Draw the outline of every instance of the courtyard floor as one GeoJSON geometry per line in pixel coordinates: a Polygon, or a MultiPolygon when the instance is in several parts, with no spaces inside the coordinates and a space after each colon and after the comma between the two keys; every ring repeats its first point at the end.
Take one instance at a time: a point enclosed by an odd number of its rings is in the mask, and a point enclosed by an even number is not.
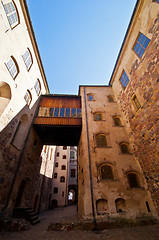
{"type": "Polygon", "coordinates": [[[69,222],[78,221],[76,206],[68,206],[68,207],[51,210],[46,211],[39,215],[40,223],[34,226],[31,226],[30,230],[19,232],[0,232],[0,240],[66,240],[64,239],[71,240],[109,240],[144,240],[142,239],[149,240],[159,240],[159,225],[154,225],[135,227],[127,228],[123,228],[109,229],[101,231],[78,231],[80,230],[72,231],[46,231],[50,223],[69,222]]]}

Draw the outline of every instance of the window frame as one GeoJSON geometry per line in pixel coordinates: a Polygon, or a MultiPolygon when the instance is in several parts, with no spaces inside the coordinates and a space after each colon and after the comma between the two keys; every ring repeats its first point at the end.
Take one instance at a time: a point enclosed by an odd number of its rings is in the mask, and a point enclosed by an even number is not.
{"type": "Polygon", "coordinates": [[[103,119],[103,113],[99,112],[97,112],[93,114],[94,120],[95,121],[102,121],[103,119]],[[97,115],[100,115],[100,119],[96,119],[97,115]]]}
{"type": "Polygon", "coordinates": [[[9,60],[5,63],[6,67],[10,74],[13,79],[14,79],[14,81],[17,76],[19,72],[19,68],[17,63],[14,57],[12,56],[10,56],[9,60]],[[13,76],[12,71],[15,67],[16,71],[13,76]],[[10,61],[11,61],[12,65],[13,66],[8,66],[10,61]]]}
{"type": "Polygon", "coordinates": [[[30,105],[32,101],[32,96],[30,91],[28,90],[27,90],[24,96],[24,98],[28,106],[30,106],[30,105]],[[29,95],[30,97],[31,98],[28,97],[29,95]],[[29,102],[28,100],[29,98],[29,102]]]}
{"type": "Polygon", "coordinates": [[[119,144],[120,148],[120,153],[123,154],[130,154],[129,145],[130,144],[126,142],[122,142],[119,144]],[[127,147],[127,151],[125,152],[124,150],[123,152],[122,145],[126,146],[127,147]]]}
{"type": "Polygon", "coordinates": [[[150,42],[150,40],[147,36],[140,32],[139,32],[137,37],[133,46],[133,52],[141,59],[144,54],[146,49],[148,46],[150,42]],[[145,39],[143,44],[141,44],[141,42],[143,39],[143,38],[145,39]],[[140,46],[140,48],[141,48],[139,53],[137,53],[137,52],[140,46]],[[135,49],[137,45],[138,45],[137,49],[135,49]],[[147,44],[145,48],[145,43],[147,44]],[[140,53],[142,53],[141,55],[140,57],[140,53]],[[147,42],[148,40],[148,44],[147,42]]]}
{"type": "Polygon", "coordinates": [[[11,0],[7,0],[6,2],[5,0],[5,4],[3,0],[2,3],[2,4],[6,15],[10,26],[12,30],[13,29],[20,23],[20,20],[19,16],[15,2],[11,0]],[[4,6],[8,4],[11,4],[14,10],[12,12],[8,13],[7,12],[7,8],[4,6]],[[16,18],[17,20],[12,23],[11,22],[13,19],[13,17],[14,19],[16,14],[16,18]],[[12,15],[12,20],[11,18],[12,15]],[[13,16],[14,14],[14,18],[13,16]]]}
{"type": "Polygon", "coordinates": [[[90,101],[94,101],[95,99],[94,98],[94,94],[90,93],[88,94],[87,95],[87,100],[90,101]]]}
{"type": "Polygon", "coordinates": [[[113,116],[112,119],[113,117],[113,122],[115,127],[119,127],[122,126],[120,117],[118,116],[113,116]],[[114,120],[117,119],[118,119],[118,123],[114,120]]]}
{"type": "Polygon", "coordinates": [[[24,63],[26,67],[26,68],[28,72],[33,64],[33,58],[31,52],[29,48],[27,48],[25,52],[22,56],[24,63]],[[28,63],[28,59],[30,59],[31,60],[29,66],[28,63]],[[25,60],[25,56],[28,52],[29,54],[26,58],[25,60]]]}
{"type": "Polygon", "coordinates": [[[136,95],[134,94],[133,93],[132,98],[133,105],[136,111],[138,111],[141,107],[141,105],[136,95]]]}
{"type": "Polygon", "coordinates": [[[126,173],[127,180],[129,185],[129,188],[132,188],[130,189],[135,188],[141,188],[141,187],[138,175],[135,171],[130,171],[126,173]],[[135,175],[136,177],[135,182],[136,180],[136,184],[134,186],[134,182],[132,185],[130,178],[128,176],[131,175],[135,175]]]}
{"type": "Polygon", "coordinates": [[[107,135],[103,133],[98,133],[100,134],[96,134],[95,137],[95,142],[96,148],[107,148],[108,146],[107,135]],[[97,138],[100,136],[104,136],[105,138],[105,144],[102,145],[102,143],[100,147],[100,144],[97,140],[97,138]]]}
{"type": "Polygon", "coordinates": [[[60,182],[64,183],[65,181],[65,177],[63,176],[60,177],[60,182]]]}
{"type": "Polygon", "coordinates": [[[37,79],[34,86],[35,91],[38,97],[40,94],[41,88],[41,84],[39,79],[37,79]]]}
{"type": "Polygon", "coordinates": [[[120,79],[120,83],[123,89],[125,90],[125,89],[129,83],[130,81],[130,80],[124,69],[123,69],[120,79]]]}

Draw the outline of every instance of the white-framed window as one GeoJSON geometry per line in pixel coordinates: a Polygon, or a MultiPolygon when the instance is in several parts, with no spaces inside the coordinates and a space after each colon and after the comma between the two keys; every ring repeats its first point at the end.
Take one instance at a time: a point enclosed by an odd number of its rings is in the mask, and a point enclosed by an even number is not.
{"type": "Polygon", "coordinates": [[[10,57],[7,63],[6,62],[6,66],[13,79],[15,79],[15,78],[17,75],[19,71],[18,70],[17,64],[16,63],[13,57],[10,57]]]}
{"type": "Polygon", "coordinates": [[[23,54],[22,57],[26,66],[27,70],[29,70],[32,64],[33,63],[31,54],[29,49],[27,49],[25,53],[24,52],[24,56],[23,54]]]}
{"type": "Polygon", "coordinates": [[[39,80],[37,79],[35,84],[34,87],[37,94],[39,96],[41,89],[41,85],[39,80]]]}
{"type": "Polygon", "coordinates": [[[4,9],[8,19],[9,23],[11,27],[12,28],[16,26],[18,23],[19,25],[19,20],[15,5],[13,2],[14,1],[9,0],[5,0],[1,3],[3,3],[4,9]]]}
{"type": "Polygon", "coordinates": [[[28,89],[24,97],[24,98],[27,104],[30,105],[31,101],[32,101],[32,97],[30,91],[28,89]]]}

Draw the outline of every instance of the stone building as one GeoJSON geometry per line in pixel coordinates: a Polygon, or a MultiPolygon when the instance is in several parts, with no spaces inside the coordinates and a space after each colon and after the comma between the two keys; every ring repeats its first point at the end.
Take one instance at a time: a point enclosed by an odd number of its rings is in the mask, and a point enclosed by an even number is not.
{"type": "MultiPolygon", "coordinates": [[[[52,179],[55,149],[49,145],[69,146],[78,145],[78,213],[81,218],[95,219],[113,217],[132,218],[146,216],[158,217],[159,213],[159,145],[158,140],[159,126],[158,122],[159,82],[159,4],[157,0],[138,0],[111,77],[109,86],[80,86],[78,96],[49,95],[49,90],[25,0],[2,0],[0,4],[0,24],[1,28],[0,63],[1,68],[0,79],[0,184],[0,217],[11,216],[14,207],[31,207],[37,210],[44,210],[52,205],[54,198],[52,179]]],[[[67,202],[65,193],[61,205],[67,202]]],[[[62,182],[67,190],[66,183],[62,182]]]]}

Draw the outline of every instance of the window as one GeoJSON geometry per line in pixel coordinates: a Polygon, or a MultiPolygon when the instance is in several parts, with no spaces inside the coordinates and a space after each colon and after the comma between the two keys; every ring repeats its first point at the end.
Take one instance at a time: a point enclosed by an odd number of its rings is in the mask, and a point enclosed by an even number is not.
{"type": "Polygon", "coordinates": [[[63,150],[67,150],[67,146],[63,146],[63,150]]]}
{"type": "Polygon", "coordinates": [[[59,113],[59,108],[55,108],[54,113],[54,117],[58,117],[59,113]]]}
{"type": "Polygon", "coordinates": [[[63,155],[63,159],[66,159],[66,155],[63,155]]]}
{"type": "Polygon", "coordinates": [[[122,143],[120,144],[121,152],[122,153],[129,153],[128,144],[126,143],[122,143]]]}
{"type": "Polygon", "coordinates": [[[92,94],[89,94],[88,97],[89,102],[90,101],[94,100],[94,98],[92,94]]]}
{"type": "Polygon", "coordinates": [[[66,112],[65,117],[70,117],[70,108],[66,108],[66,112]]]}
{"type": "Polygon", "coordinates": [[[64,191],[62,191],[62,197],[64,197],[64,191]]]}
{"type": "Polygon", "coordinates": [[[66,170],[66,166],[64,165],[62,165],[61,170],[66,170]]]}
{"type": "Polygon", "coordinates": [[[133,49],[137,55],[141,58],[145,51],[145,50],[147,47],[150,41],[151,40],[144,35],[145,34],[139,33],[139,35],[136,41],[135,45],[133,49]]]}
{"type": "Polygon", "coordinates": [[[8,0],[9,1],[4,1],[7,3],[3,4],[4,8],[5,11],[10,25],[11,27],[12,28],[16,26],[19,22],[18,16],[15,6],[13,2],[8,0]]]}
{"type": "Polygon", "coordinates": [[[56,186],[54,189],[54,194],[57,194],[58,192],[58,188],[56,186]]]}
{"type": "Polygon", "coordinates": [[[114,102],[114,97],[110,95],[108,97],[108,101],[110,102],[114,102]]]}
{"type": "Polygon", "coordinates": [[[115,116],[116,117],[113,117],[115,127],[116,126],[121,126],[121,123],[120,118],[115,116]]]}
{"type": "Polygon", "coordinates": [[[94,115],[94,119],[95,121],[99,121],[102,120],[102,113],[95,113],[94,115]]]}
{"type": "Polygon", "coordinates": [[[104,134],[100,134],[95,137],[96,141],[96,147],[107,147],[107,143],[106,136],[104,134]]]}
{"type": "Polygon", "coordinates": [[[32,60],[31,54],[29,49],[27,49],[25,53],[24,52],[24,56],[23,54],[22,57],[26,66],[27,70],[29,70],[31,66],[33,61],[32,60]]]}
{"type": "Polygon", "coordinates": [[[127,173],[127,176],[130,188],[134,188],[139,187],[139,182],[138,181],[137,174],[132,172],[131,173],[127,173]]]}
{"type": "Polygon", "coordinates": [[[124,70],[123,73],[120,79],[121,85],[122,83],[123,88],[127,88],[126,87],[129,82],[129,79],[126,73],[125,72],[124,70]]]}
{"type": "Polygon", "coordinates": [[[57,173],[54,173],[54,178],[57,178],[57,173]]]}
{"type": "Polygon", "coordinates": [[[136,96],[135,94],[132,99],[134,106],[137,112],[139,110],[141,106],[139,102],[137,97],[136,96]]]}
{"type": "Polygon", "coordinates": [[[60,182],[65,182],[65,177],[63,176],[60,177],[60,182]]]}
{"type": "Polygon", "coordinates": [[[53,115],[54,108],[50,108],[49,111],[49,116],[52,117],[53,115]]]}
{"type": "Polygon", "coordinates": [[[81,117],[82,116],[81,113],[81,108],[80,108],[78,109],[77,110],[77,117],[81,117]]]}
{"type": "Polygon", "coordinates": [[[55,167],[58,167],[58,162],[56,162],[55,165],[55,167]]]}
{"type": "Polygon", "coordinates": [[[61,108],[60,111],[60,117],[64,117],[65,108],[61,108]]]}
{"type": "Polygon", "coordinates": [[[15,79],[15,78],[17,75],[19,71],[17,65],[17,64],[14,58],[12,57],[11,56],[9,60],[6,64],[6,66],[13,79],[15,79]]]}
{"type": "Polygon", "coordinates": [[[102,165],[101,167],[101,171],[100,176],[101,174],[101,179],[104,179],[102,180],[107,179],[113,179],[113,174],[111,166],[107,165],[102,165]]]}
{"type": "Polygon", "coordinates": [[[74,151],[70,151],[70,159],[75,159],[75,152],[74,151]]]}
{"type": "Polygon", "coordinates": [[[71,111],[71,117],[76,117],[76,108],[72,108],[71,111]]]}
{"type": "Polygon", "coordinates": [[[37,95],[39,96],[41,89],[41,85],[39,80],[37,78],[36,84],[35,82],[34,88],[36,92],[37,95]]]}
{"type": "Polygon", "coordinates": [[[153,2],[159,3],[159,0],[153,0],[153,2]]]}
{"type": "Polygon", "coordinates": [[[56,156],[59,157],[59,152],[57,152],[56,156]]]}
{"type": "Polygon", "coordinates": [[[24,98],[27,104],[30,105],[31,101],[32,101],[32,97],[30,91],[28,89],[24,97],[24,98]]]}
{"type": "Polygon", "coordinates": [[[75,178],[75,174],[76,170],[75,169],[71,169],[71,178],[75,178]]]}

